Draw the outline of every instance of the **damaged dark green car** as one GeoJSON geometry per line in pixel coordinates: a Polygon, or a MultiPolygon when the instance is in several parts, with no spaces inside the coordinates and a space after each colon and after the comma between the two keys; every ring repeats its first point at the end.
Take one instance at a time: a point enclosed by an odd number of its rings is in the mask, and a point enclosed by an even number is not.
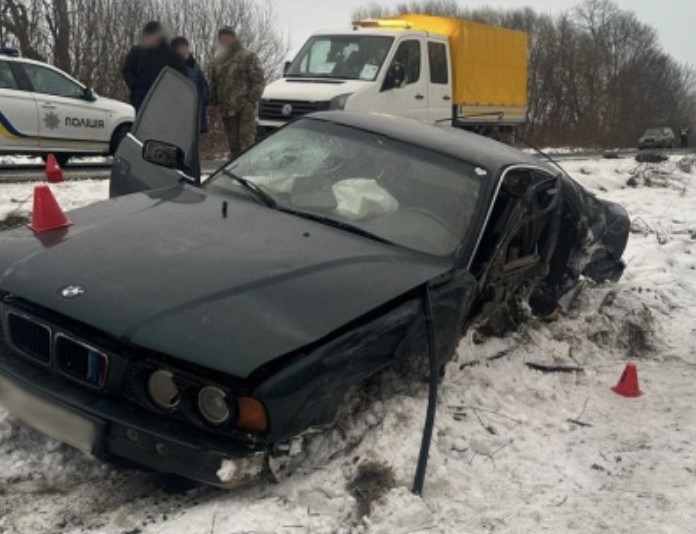
{"type": "Polygon", "coordinates": [[[202,182],[198,162],[198,107],[195,87],[169,69],[160,78],[115,160],[110,199],[69,213],[73,226],[36,235],[27,227],[0,233],[0,402],[17,417],[53,437],[96,456],[125,458],[144,466],[220,486],[232,486],[256,477],[281,445],[306,430],[331,423],[348,390],[388,366],[431,354],[431,369],[439,369],[453,354],[463,332],[475,322],[494,333],[503,331],[522,303],[540,316],[553,313],[559,301],[584,275],[599,281],[620,279],[629,230],[626,210],[596,198],[560,172],[513,148],[468,133],[382,116],[329,112],[307,116],[278,131],[202,182]]]}

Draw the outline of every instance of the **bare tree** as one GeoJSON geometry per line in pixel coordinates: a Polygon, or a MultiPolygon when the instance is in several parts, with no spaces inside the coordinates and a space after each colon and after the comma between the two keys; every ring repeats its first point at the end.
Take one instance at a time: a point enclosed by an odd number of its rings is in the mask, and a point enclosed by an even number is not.
{"type": "Polygon", "coordinates": [[[235,28],[244,44],[259,55],[269,79],[276,76],[289,48],[288,38],[278,28],[274,5],[268,0],[128,0],[0,0],[0,35],[5,43],[18,46],[25,56],[50,62],[73,75],[105,96],[126,99],[126,89],[120,77],[120,66],[129,48],[139,40],[141,26],[149,20],[160,20],[172,35],[185,35],[190,41],[204,69],[213,57],[217,30],[225,24],[235,28]]]}
{"type": "Polygon", "coordinates": [[[403,13],[417,13],[462,18],[527,32],[530,36],[529,121],[521,134],[534,142],[545,145],[632,146],[643,131],[650,126],[671,126],[676,129],[685,125],[696,125],[696,73],[691,66],[679,64],[662,49],[654,29],[639,20],[633,12],[623,10],[611,0],[586,0],[573,9],[556,15],[540,14],[529,8],[515,9],[468,9],[451,0],[413,0],[399,4],[394,10],[387,10],[376,4],[369,4],[353,13],[355,18],[376,18],[403,13]]]}

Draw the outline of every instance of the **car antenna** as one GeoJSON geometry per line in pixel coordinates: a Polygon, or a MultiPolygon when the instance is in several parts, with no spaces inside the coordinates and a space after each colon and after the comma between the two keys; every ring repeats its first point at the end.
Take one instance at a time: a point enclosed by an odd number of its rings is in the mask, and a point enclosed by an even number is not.
{"type": "Polygon", "coordinates": [[[520,142],[533,150],[542,156],[552,164],[562,171],[563,175],[569,176],[568,172],[563,168],[557,160],[552,157],[547,153],[531,143],[513,131],[512,135],[515,140],[520,142]]]}
{"type": "Polygon", "coordinates": [[[428,342],[429,374],[428,402],[426,416],[417,466],[412,493],[417,496],[422,496],[431,444],[433,435],[437,406],[439,379],[440,374],[438,353],[436,343],[435,326],[429,285],[426,285],[423,297],[423,305],[428,342]]]}

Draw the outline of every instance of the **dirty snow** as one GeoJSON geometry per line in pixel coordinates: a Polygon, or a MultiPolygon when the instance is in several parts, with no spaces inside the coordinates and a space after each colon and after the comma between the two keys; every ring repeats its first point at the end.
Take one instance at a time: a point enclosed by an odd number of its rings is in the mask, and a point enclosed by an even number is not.
{"type": "MultiPolygon", "coordinates": [[[[696,353],[694,349],[696,308],[696,185],[673,158],[667,165],[638,168],[632,160],[589,160],[569,162],[564,165],[573,176],[602,196],[625,204],[634,221],[626,274],[621,283],[586,287],[564,317],[555,323],[531,322],[514,335],[477,344],[472,334],[463,340],[444,380],[424,499],[410,495],[426,403],[425,385],[390,372],[374,378],[363,390],[352,395],[337,429],[309,438],[294,474],[276,484],[266,483],[232,493],[204,488],[165,490],[159,475],[105,465],[28,430],[0,412],[0,533],[97,532],[123,534],[186,532],[190,534],[293,533],[371,534],[428,533],[541,533],[682,534],[696,532],[696,353]],[[346,488],[361,464],[375,461],[391,466],[397,484],[372,506],[369,517],[356,517],[357,502],[346,488]],[[633,401],[610,392],[628,361],[637,362],[645,395],[633,401]],[[581,367],[582,373],[544,374],[527,368],[526,363],[581,367]],[[626,185],[635,173],[639,178],[634,188],[626,185]]],[[[75,207],[107,196],[104,181],[53,186],[62,205],[75,207]]],[[[0,186],[0,215],[30,194],[31,185],[0,186]]]]}

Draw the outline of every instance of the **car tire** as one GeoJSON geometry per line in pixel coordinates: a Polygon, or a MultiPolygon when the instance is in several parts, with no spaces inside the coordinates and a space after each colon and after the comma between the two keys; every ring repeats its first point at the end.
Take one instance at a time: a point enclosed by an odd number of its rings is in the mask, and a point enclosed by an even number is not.
{"type": "Polygon", "coordinates": [[[123,124],[118,127],[114,132],[111,139],[109,153],[113,156],[115,155],[122,141],[123,141],[130,131],[132,126],[131,124],[123,124]]]}
{"type": "MultiPolygon", "coordinates": [[[[68,153],[53,153],[59,166],[62,168],[68,165],[73,155],[68,153]]],[[[41,156],[44,162],[46,162],[48,158],[48,153],[41,156]]]]}

